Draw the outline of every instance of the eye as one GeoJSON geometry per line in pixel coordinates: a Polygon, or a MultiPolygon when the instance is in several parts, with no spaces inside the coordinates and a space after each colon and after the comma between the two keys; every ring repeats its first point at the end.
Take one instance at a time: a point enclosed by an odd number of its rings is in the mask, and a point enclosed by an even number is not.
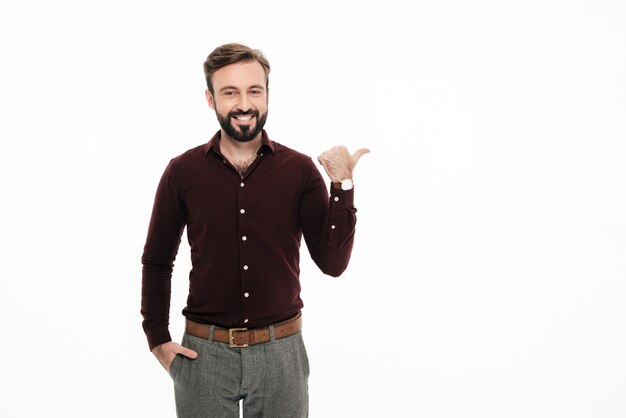
{"type": "Polygon", "coordinates": [[[228,91],[224,91],[223,94],[225,96],[233,96],[237,93],[235,91],[231,90],[226,90],[228,91]]]}
{"type": "Polygon", "coordinates": [[[251,90],[251,94],[255,96],[261,95],[263,93],[262,90],[254,89],[256,90],[251,90]]]}

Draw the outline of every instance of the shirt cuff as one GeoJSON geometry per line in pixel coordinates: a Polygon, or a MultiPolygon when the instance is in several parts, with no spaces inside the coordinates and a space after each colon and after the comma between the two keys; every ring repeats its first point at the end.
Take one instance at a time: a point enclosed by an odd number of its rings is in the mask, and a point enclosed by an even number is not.
{"type": "Polygon", "coordinates": [[[330,205],[332,209],[341,209],[352,208],[354,205],[354,187],[350,190],[341,190],[337,189],[331,185],[330,188],[330,205]]]}
{"type": "Polygon", "coordinates": [[[151,351],[157,346],[167,342],[172,341],[171,336],[167,329],[156,328],[146,332],[146,334],[150,351],[151,351]]]}

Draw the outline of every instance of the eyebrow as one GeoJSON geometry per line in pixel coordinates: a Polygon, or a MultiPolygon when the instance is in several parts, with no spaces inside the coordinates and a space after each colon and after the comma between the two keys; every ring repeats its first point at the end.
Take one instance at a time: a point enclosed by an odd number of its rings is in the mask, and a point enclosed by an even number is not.
{"type": "MultiPolygon", "coordinates": [[[[235,86],[225,86],[220,89],[219,88],[219,92],[223,92],[223,91],[232,89],[235,90],[240,90],[235,86]]],[[[265,90],[265,87],[257,84],[258,85],[253,85],[248,88],[248,90],[253,89],[258,89],[265,90]]]]}

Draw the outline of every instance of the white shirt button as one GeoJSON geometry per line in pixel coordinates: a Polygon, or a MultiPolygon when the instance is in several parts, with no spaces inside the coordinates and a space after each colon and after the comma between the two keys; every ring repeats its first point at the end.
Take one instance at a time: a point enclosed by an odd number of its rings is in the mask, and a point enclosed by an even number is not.
{"type": "Polygon", "coordinates": [[[242,236],[242,241],[246,241],[247,239],[247,237],[246,236],[242,236]]]}
{"type": "Polygon", "coordinates": [[[240,187],[244,187],[244,182],[241,182],[240,185],[240,187]]]}
{"type": "Polygon", "coordinates": [[[331,229],[335,230],[334,229],[337,227],[335,225],[331,225],[331,229]]]}
{"type": "Polygon", "coordinates": [[[240,213],[243,214],[245,213],[245,209],[240,209],[240,213]]]}
{"type": "Polygon", "coordinates": [[[245,318],[244,323],[248,323],[249,321],[250,320],[246,319],[245,318]]]}
{"type": "Polygon", "coordinates": [[[335,196],[334,199],[335,202],[339,201],[339,197],[335,196]]]}
{"type": "Polygon", "coordinates": [[[249,266],[248,268],[248,265],[244,265],[243,268],[244,270],[248,270],[249,266]]]}
{"type": "Polygon", "coordinates": [[[247,292],[245,292],[244,295],[244,297],[248,298],[249,297],[249,293],[247,292]]]}

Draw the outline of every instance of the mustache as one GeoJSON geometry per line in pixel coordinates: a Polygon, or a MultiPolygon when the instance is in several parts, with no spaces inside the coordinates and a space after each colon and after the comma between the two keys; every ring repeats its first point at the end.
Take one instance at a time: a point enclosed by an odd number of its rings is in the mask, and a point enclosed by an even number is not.
{"type": "Polygon", "coordinates": [[[241,116],[245,116],[247,115],[259,117],[259,112],[253,109],[249,109],[248,111],[241,111],[241,110],[229,112],[227,117],[241,116]]]}

